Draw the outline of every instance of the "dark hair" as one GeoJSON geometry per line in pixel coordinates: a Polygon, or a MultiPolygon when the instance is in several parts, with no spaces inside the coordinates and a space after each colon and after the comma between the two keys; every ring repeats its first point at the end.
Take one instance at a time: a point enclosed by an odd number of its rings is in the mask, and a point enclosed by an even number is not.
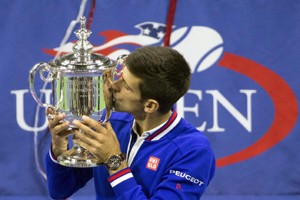
{"type": "Polygon", "coordinates": [[[142,100],[151,99],[155,99],[159,104],[159,111],[163,113],[169,111],[172,107],[187,91],[190,85],[190,79],[191,73],[190,68],[187,62],[181,54],[177,51],[168,47],[156,46],[146,46],[138,49],[131,53],[125,60],[125,64],[130,72],[136,76],[141,79],[140,89],[141,95],[142,100]]]}

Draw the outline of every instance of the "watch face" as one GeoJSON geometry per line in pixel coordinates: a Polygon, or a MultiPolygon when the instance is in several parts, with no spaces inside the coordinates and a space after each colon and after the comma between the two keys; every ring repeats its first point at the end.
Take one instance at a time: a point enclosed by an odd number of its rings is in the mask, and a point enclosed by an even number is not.
{"type": "Polygon", "coordinates": [[[113,169],[113,170],[118,168],[121,164],[122,160],[120,156],[116,155],[113,155],[108,159],[107,163],[106,163],[109,169],[113,169]]]}

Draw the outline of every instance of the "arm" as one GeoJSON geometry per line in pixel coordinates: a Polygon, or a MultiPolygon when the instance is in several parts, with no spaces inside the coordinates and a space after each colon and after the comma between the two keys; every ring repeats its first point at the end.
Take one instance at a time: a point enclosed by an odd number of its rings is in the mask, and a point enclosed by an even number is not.
{"type": "Polygon", "coordinates": [[[46,157],[46,165],[47,181],[48,189],[50,196],[54,199],[64,199],[69,197],[77,191],[82,187],[93,177],[92,168],[87,168],[81,169],[77,168],[65,167],[59,164],[54,160],[53,156],[50,151],[49,152],[46,157]]]}
{"type": "MultiPolygon", "coordinates": [[[[170,166],[165,169],[161,178],[161,182],[155,188],[153,194],[150,194],[150,199],[200,199],[207,187],[214,174],[215,166],[215,160],[212,151],[208,148],[201,148],[191,149],[180,155],[170,166]]],[[[119,199],[148,199],[140,187],[136,182],[129,168],[128,168],[115,174],[108,179],[119,199]]]]}
{"type": "MultiPolygon", "coordinates": [[[[68,141],[67,136],[72,133],[66,129],[69,127],[69,122],[61,122],[65,118],[65,114],[59,114],[54,117],[49,119],[48,120],[49,127],[51,134],[51,147],[46,157],[46,168],[48,189],[51,197],[55,199],[61,199],[66,198],[70,196],[80,188],[84,186],[88,180],[92,177],[92,169],[82,169],[70,168],[62,166],[57,163],[56,158],[63,152],[67,150],[68,146],[68,141]]],[[[53,115],[53,110],[49,108],[47,110],[47,115],[53,115]]]]}

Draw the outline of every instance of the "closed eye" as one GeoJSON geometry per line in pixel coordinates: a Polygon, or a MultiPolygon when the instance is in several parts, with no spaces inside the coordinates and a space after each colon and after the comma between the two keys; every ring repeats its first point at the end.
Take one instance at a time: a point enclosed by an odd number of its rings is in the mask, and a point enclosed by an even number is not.
{"type": "Polygon", "coordinates": [[[124,84],[125,89],[128,90],[133,91],[131,87],[127,84],[123,77],[123,75],[121,78],[124,84]]]}

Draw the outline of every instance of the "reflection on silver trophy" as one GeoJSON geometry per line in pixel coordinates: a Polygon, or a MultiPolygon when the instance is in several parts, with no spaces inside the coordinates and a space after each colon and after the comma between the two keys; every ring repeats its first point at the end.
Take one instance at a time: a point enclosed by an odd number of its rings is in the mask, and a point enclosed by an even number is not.
{"type": "MultiPolygon", "coordinates": [[[[54,110],[56,114],[62,112],[66,113],[66,120],[70,121],[70,123],[75,119],[80,120],[82,115],[88,116],[96,120],[100,121],[101,119],[108,120],[112,111],[110,94],[104,94],[106,79],[111,79],[113,81],[118,62],[100,54],[92,53],[92,46],[87,39],[90,36],[91,32],[86,29],[86,21],[85,17],[81,17],[80,22],[81,24],[79,29],[75,33],[79,40],[73,45],[73,53],[63,55],[46,63],[39,63],[34,66],[29,73],[29,80],[30,90],[33,97],[39,105],[46,108],[50,107],[54,110]],[[52,83],[52,96],[53,104],[45,104],[40,100],[35,91],[35,76],[38,71],[40,72],[40,76],[43,81],[52,83]],[[47,76],[43,75],[47,72],[47,76]],[[104,112],[106,113],[104,117],[104,112]]],[[[75,143],[72,148],[58,157],[58,161],[61,165],[73,167],[92,167],[100,165],[92,154],[75,143]]],[[[53,115],[49,115],[48,118],[53,118],[53,115]]],[[[74,128],[71,123],[70,130],[74,128]]]]}

